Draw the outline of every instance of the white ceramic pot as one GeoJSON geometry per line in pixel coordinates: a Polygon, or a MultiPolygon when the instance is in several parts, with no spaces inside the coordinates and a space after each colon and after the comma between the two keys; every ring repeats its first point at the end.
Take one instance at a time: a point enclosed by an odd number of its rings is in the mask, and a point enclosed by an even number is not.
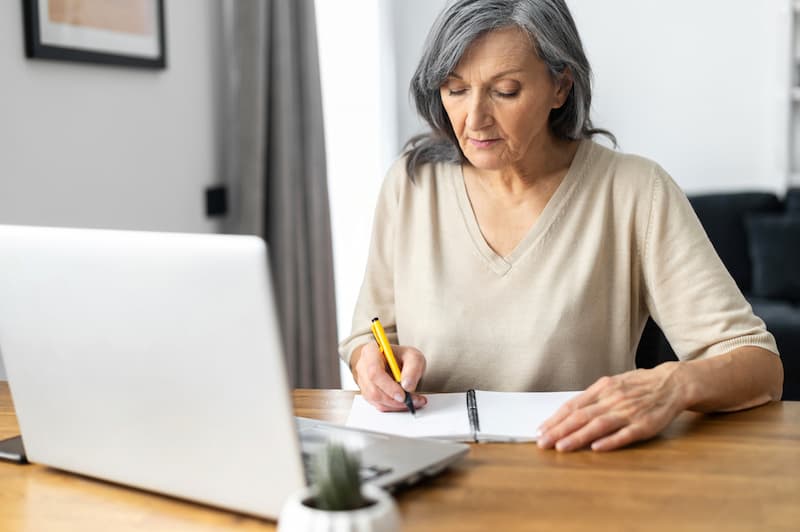
{"type": "Polygon", "coordinates": [[[357,510],[345,511],[329,511],[321,510],[308,506],[305,502],[312,499],[315,494],[313,488],[305,488],[291,495],[282,508],[278,523],[278,532],[400,532],[400,517],[393,499],[388,493],[377,487],[370,485],[363,485],[362,490],[363,497],[374,504],[357,510]]]}

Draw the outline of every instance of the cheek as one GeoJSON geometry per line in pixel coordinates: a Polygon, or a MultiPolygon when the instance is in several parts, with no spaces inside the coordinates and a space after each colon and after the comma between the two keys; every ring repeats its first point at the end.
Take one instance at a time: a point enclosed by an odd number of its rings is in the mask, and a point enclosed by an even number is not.
{"type": "Polygon", "coordinates": [[[441,101],[446,114],[454,130],[457,132],[461,129],[464,122],[464,118],[465,114],[461,108],[456,102],[450,101],[443,97],[442,97],[441,101]]]}
{"type": "Polygon", "coordinates": [[[520,112],[508,117],[501,126],[508,148],[515,152],[520,150],[525,151],[534,139],[538,137],[547,126],[547,116],[541,117],[536,113],[535,117],[529,108],[526,113],[520,112]]]}
{"type": "Polygon", "coordinates": [[[508,110],[506,124],[509,132],[514,132],[516,137],[525,137],[538,131],[543,125],[547,124],[551,109],[550,105],[546,102],[542,100],[538,100],[508,110]]]}
{"type": "Polygon", "coordinates": [[[533,116],[530,108],[515,108],[508,109],[500,123],[500,127],[511,142],[522,142],[528,136],[536,121],[533,116]]]}
{"type": "Polygon", "coordinates": [[[461,130],[463,122],[461,113],[458,112],[458,109],[451,106],[445,106],[445,111],[447,115],[451,125],[455,132],[459,132],[461,130]]]}

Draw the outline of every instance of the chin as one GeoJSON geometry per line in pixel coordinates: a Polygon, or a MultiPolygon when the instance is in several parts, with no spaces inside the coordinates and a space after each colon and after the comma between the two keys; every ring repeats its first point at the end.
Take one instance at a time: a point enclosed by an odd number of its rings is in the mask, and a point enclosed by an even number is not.
{"type": "Polygon", "coordinates": [[[473,167],[483,170],[499,170],[507,165],[496,156],[485,153],[474,154],[476,153],[464,153],[467,159],[473,167]]]}

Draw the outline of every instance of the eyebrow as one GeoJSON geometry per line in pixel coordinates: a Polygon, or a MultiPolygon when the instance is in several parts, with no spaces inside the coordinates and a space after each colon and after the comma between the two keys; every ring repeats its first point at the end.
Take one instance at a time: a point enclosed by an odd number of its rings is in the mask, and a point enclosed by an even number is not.
{"type": "MultiPolygon", "coordinates": [[[[492,81],[510,74],[518,73],[523,71],[523,69],[510,69],[496,74],[489,79],[489,81],[492,81]]],[[[459,80],[464,81],[460,75],[455,72],[451,72],[448,76],[449,77],[455,78],[459,80]]]]}

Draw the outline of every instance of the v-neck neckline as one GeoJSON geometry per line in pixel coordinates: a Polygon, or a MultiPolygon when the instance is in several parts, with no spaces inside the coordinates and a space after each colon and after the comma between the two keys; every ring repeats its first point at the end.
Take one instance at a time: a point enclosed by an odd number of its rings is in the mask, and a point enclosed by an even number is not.
{"type": "Polygon", "coordinates": [[[565,202],[582,172],[591,144],[590,140],[581,140],[567,172],[556,190],[547,202],[544,209],[525,235],[511,252],[504,257],[495,252],[484,238],[468,195],[462,165],[455,166],[452,182],[464,223],[474,245],[481,256],[495,273],[502,276],[509,272],[515,263],[540,241],[562,209],[565,202]]]}

